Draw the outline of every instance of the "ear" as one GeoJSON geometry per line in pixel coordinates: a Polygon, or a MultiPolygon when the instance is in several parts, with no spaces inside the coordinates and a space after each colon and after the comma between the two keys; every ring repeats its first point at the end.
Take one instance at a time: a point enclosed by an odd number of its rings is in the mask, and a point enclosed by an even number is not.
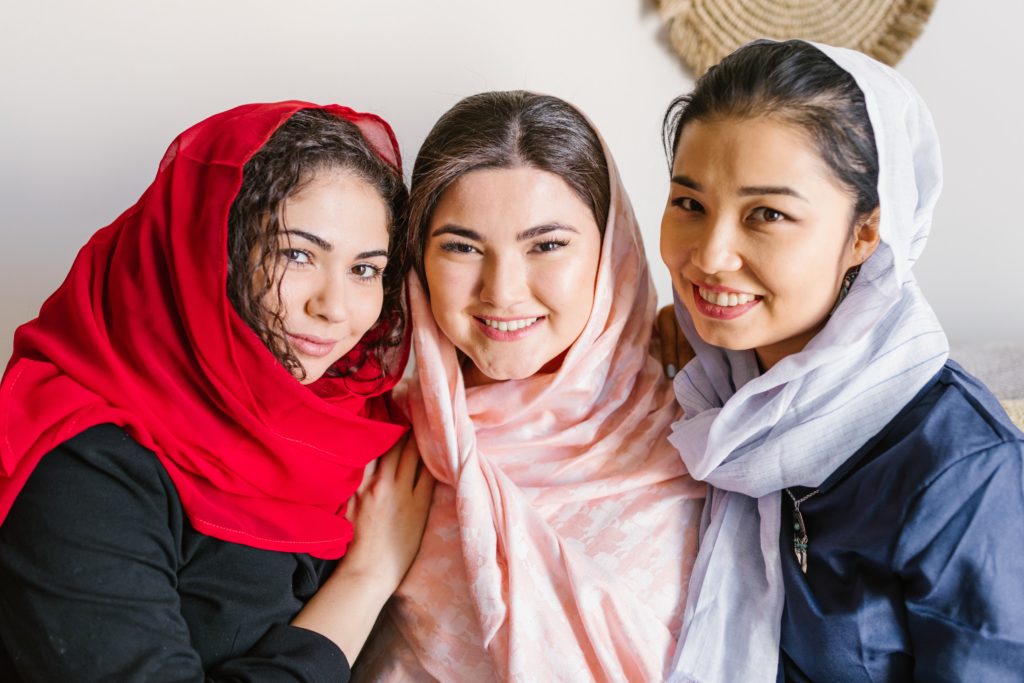
{"type": "Polygon", "coordinates": [[[857,218],[853,231],[852,256],[853,265],[861,265],[874,253],[880,241],[879,223],[880,219],[880,207],[876,206],[872,211],[857,218]]]}

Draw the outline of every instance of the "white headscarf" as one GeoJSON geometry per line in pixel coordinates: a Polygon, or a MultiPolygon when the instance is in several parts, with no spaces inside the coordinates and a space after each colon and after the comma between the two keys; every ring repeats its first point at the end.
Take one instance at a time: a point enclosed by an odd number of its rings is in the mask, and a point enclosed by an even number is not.
{"type": "Polygon", "coordinates": [[[780,558],[781,490],[794,486],[818,486],[896,415],[944,365],[949,351],[946,337],[910,271],[925,245],[941,183],[940,148],[929,111],[912,86],[894,70],[852,50],[815,45],[855,79],[864,94],[878,150],[881,243],[862,268],[847,298],[805,349],[783,359],[762,375],[753,351],[728,351],[702,342],[687,311],[676,301],[677,316],[698,356],[675,378],[675,390],[686,417],[675,424],[671,438],[692,476],[710,484],[699,553],[692,573],[683,629],[673,668],[672,682],[745,682],[776,681],[784,594],[780,558]]]}

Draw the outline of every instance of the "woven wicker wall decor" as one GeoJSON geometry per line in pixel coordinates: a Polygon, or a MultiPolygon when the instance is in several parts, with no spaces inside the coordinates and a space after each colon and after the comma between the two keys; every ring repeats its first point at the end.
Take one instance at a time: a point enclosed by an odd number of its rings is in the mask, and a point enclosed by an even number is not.
{"type": "Polygon", "coordinates": [[[698,76],[740,46],[754,39],[765,37],[783,40],[798,38],[856,49],[890,65],[897,63],[920,34],[934,7],[936,0],[657,0],[662,18],[669,23],[670,42],[689,68],[698,76]]]}

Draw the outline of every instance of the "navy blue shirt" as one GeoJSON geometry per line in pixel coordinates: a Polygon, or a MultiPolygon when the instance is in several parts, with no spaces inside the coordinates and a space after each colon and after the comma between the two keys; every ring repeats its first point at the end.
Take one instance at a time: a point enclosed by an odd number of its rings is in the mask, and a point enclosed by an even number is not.
{"type": "MultiPolygon", "coordinates": [[[[1024,682],[1024,439],[989,391],[952,361],[886,426],[800,506],[809,537],[807,575],[802,574],[793,550],[793,502],[784,491],[781,543],[786,600],[782,623],[779,680],[838,683],[926,681],[1024,682]]],[[[792,492],[798,500],[812,489],[794,488],[792,492]]]]}

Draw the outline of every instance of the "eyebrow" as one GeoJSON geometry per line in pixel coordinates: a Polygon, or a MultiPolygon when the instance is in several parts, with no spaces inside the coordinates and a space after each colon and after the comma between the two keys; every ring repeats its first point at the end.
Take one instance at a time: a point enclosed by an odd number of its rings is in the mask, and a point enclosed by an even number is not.
{"type": "Polygon", "coordinates": [[[535,238],[542,235],[561,230],[568,231],[579,234],[578,230],[566,224],[556,222],[539,225],[519,233],[516,236],[517,241],[524,241],[535,238]]]}
{"type": "MultiPolygon", "coordinates": [[[[804,201],[808,201],[805,197],[795,190],[785,186],[746,186],[739,188],[738,194],[741,196],[780,195],[791,196],[800,199],[804,201]]],[[[701,184],[689,177],[684,175],[672,176],[672,182],[689,188],[699,192],[703,191],[701,184]]]]}
{"type": "MultiPolygon", "coordinates": [[[[288,236],[296,236],[304,239],[312,243],[326,252],[331,252],[334,246],[329,242],[314,234],[302,230],[290,229],[283,232],[288,236]]],[[[362,252],[355,257],[358,260],[379,257],[389,258],[387,250],[380,249],[362,252]]]]}
{"type": "Polygon", "coordinates": [[[289,237],[294,236],[300,237],[312,243],[325,251],[333,251],[333,245],[329,242],[316,235],[297,229],[289,229],[282,232],[289,237]]]}
{"type": "Polygon", "coordinates": [[[480,242],[485,242],[479,233],[464,227],[453,224],[445,224],[431,233],[431,237],[437,237],[442,235],[449,234],[480,242]]]}
{"type": "Polygon", "coordinates": [[[671,183],[682,185],[699,192],[703,190],[702,186],[696,181],[685,175],[676,175],[671,178],[671,183]]]}
{"type": "Polygon", "coordinates": [[[791,196],[802,200],[807,201],[805,197],[793,189],[785,186],[747,186],[739,189],[739,195],[744,196],[771,195],[782,195],[791,196]]]}
{"type": "MultiPolygon", "coordinates": [[[[532,227],[516,234],[516,241],[526,241],[548,233],[563,230],[579,234],[578,230],[568,224],[557,223],[548,223],[532,227]]],[[[453,224],[445,224],[430,234],[432,238],[446,234],[450,234],[483,243],[487,242],[481,234],[468,228],[453,224]]]]}

